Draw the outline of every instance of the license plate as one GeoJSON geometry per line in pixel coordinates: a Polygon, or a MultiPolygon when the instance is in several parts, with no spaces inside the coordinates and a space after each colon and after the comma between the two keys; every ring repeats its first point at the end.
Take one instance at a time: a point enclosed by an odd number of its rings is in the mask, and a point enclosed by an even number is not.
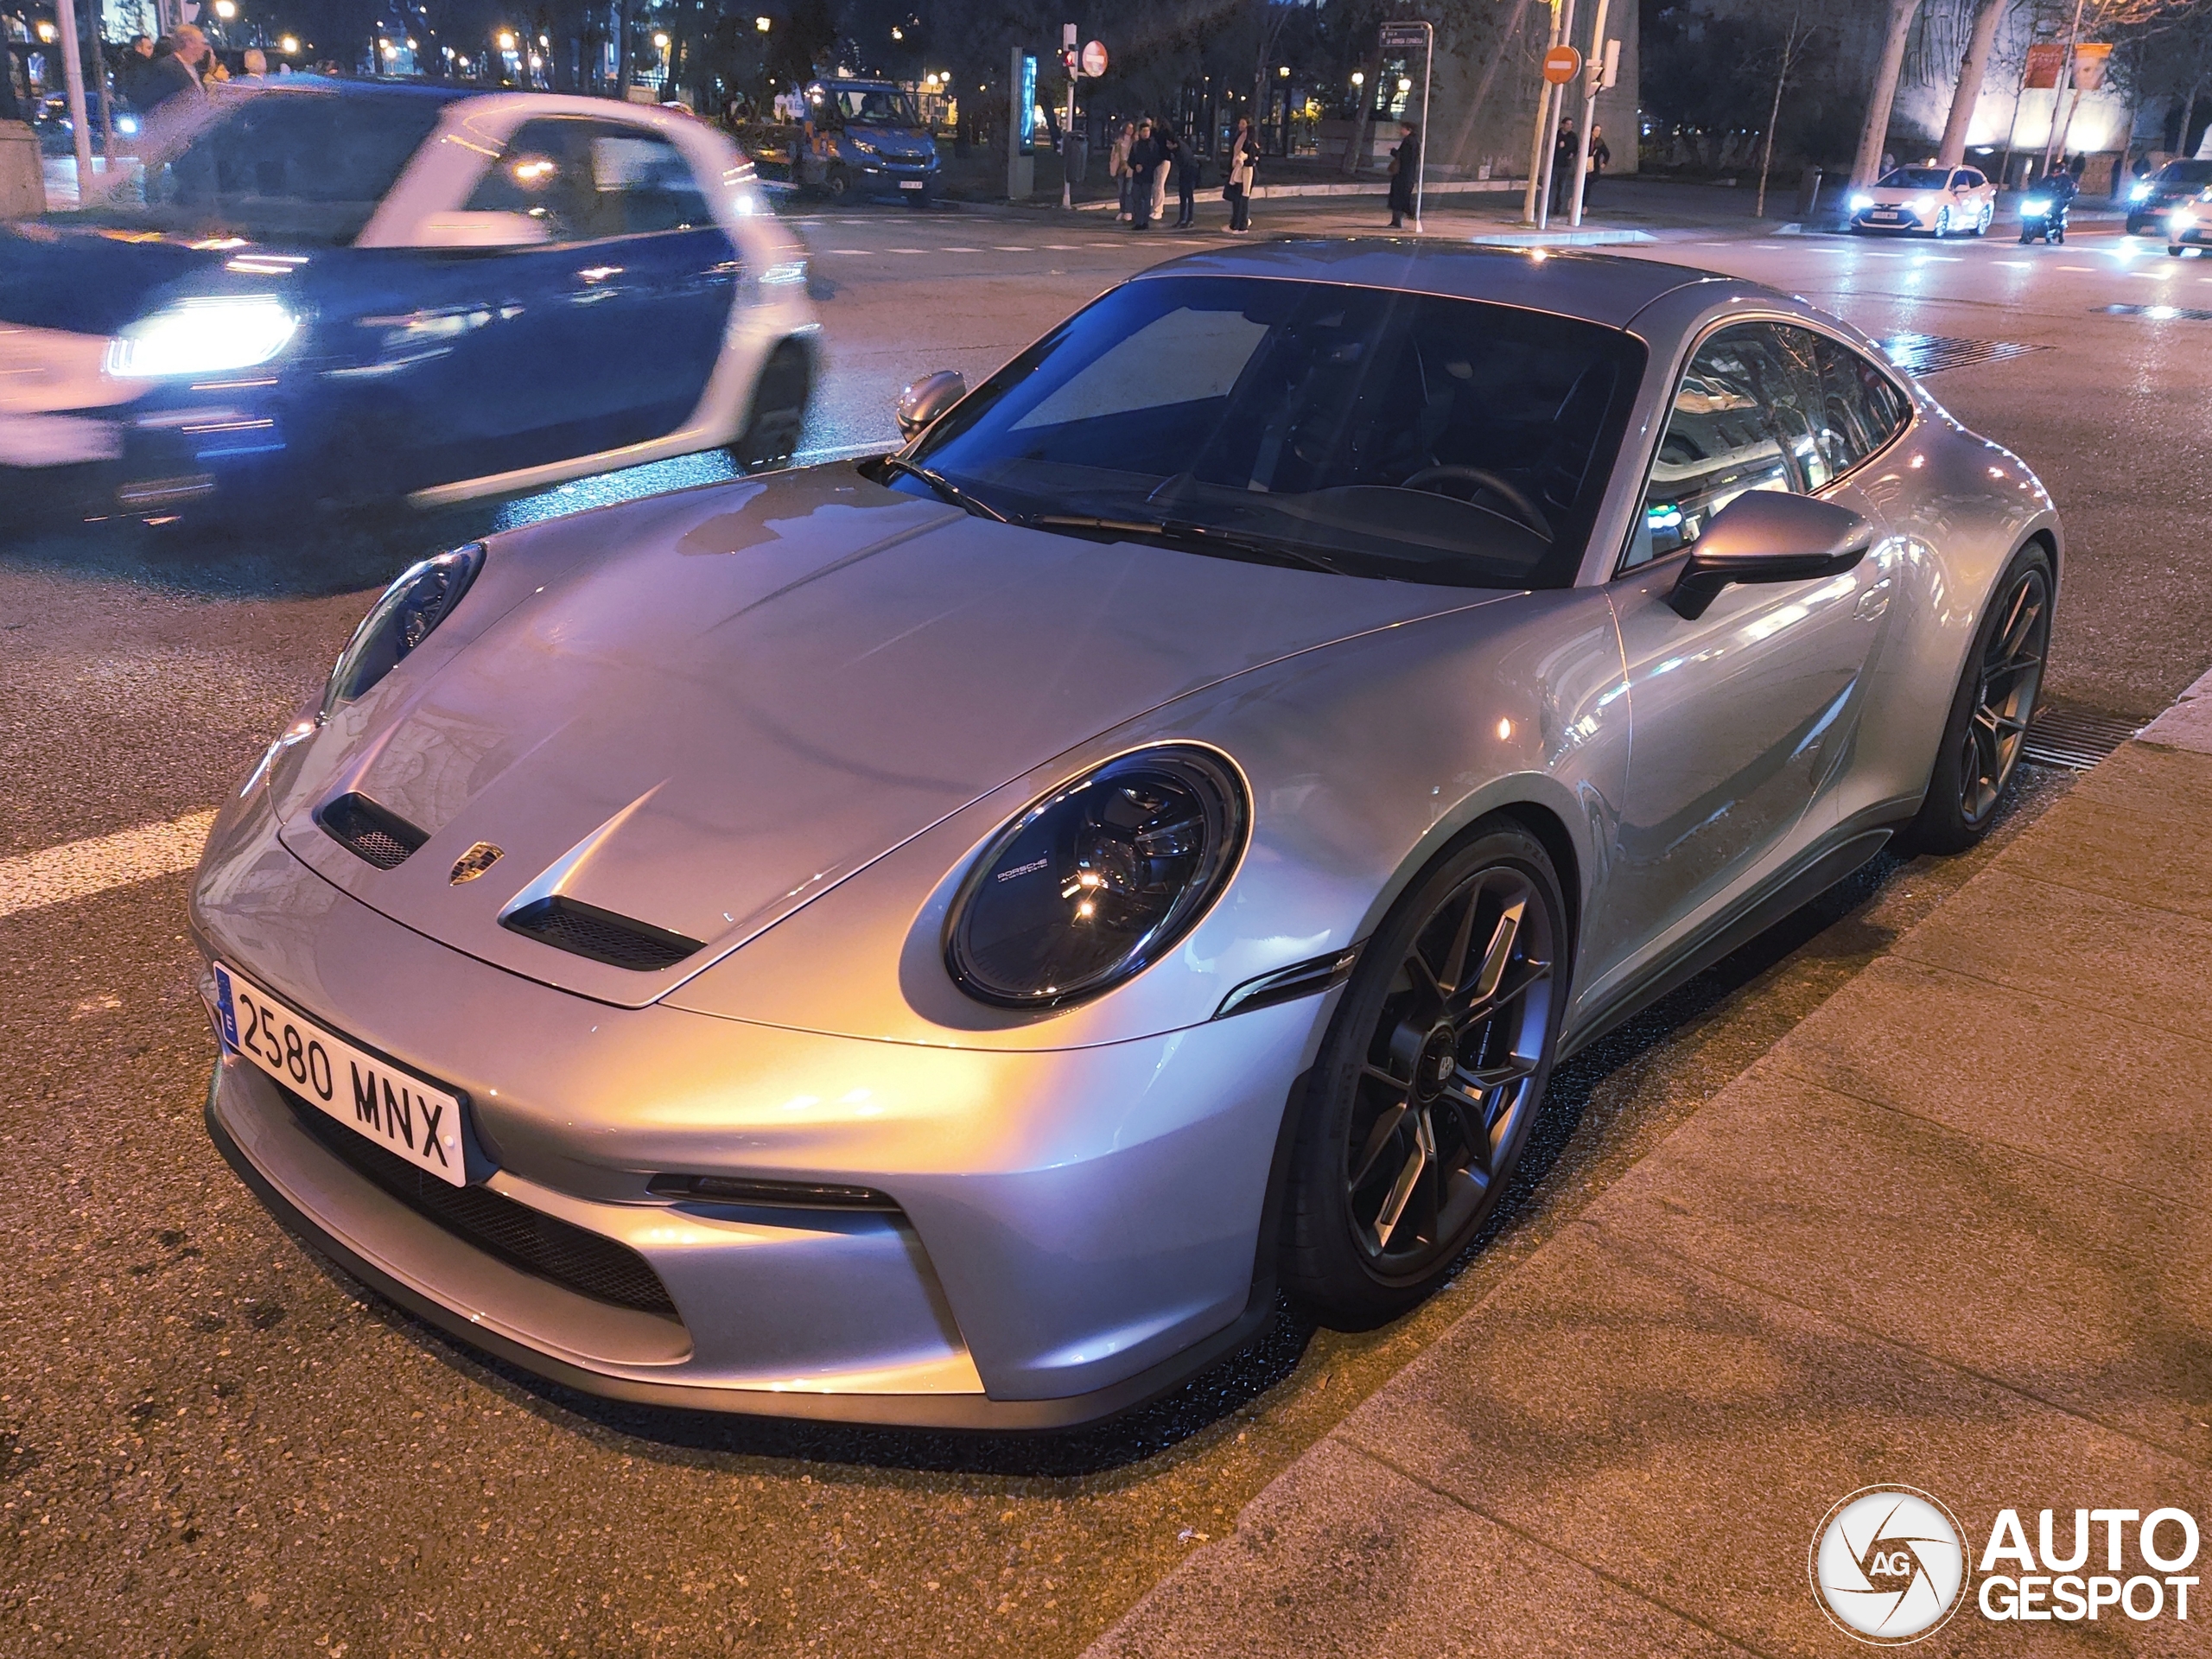
{"type": "Polygon", "coordinates": [[[921,190],[924,187],[924,181],[901,181],[899,187],[903,190],[921,190]]]}
{"type": "Polygon", "coordinates": [[[325,1114],[435,1177],[456,1186],[467,1185],[461,1123],[462,1103],[454,1095],[430,1085],[337,1036],[217,963],[213,966],[224,1044],[325,1114]]]}

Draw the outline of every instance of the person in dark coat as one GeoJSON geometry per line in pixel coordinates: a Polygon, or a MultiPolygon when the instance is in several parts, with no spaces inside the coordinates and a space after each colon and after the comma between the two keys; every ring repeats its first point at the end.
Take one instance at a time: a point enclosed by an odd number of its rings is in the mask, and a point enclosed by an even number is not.
{"type": "Polygon", "coordinates": [[[1605,143],[1601,126],[1593,125],[1590,141],[1589,161],[1584,188],[1584,200],[1586,209],[1590,204],[1591,197],[1599,177],[1610,164],[1611,159],[1609,146],[1605,143]]]}
{"type": "Polygon", "coordinates": [[[1405,215],[1414,215],[1418,225],[1416,187],[1420,164],[1420,136],[1415,124],[1401,122],[1402,140],[1391,155],[1388,203],[1390,213],[1390,229],[1402,228],[1405,215]]]}
{"type": "Polygon", "coordinates": [[[1550,195],[1550,213],[1554,216],[1563,213],[1572,196],[1573,183],[1579,162],[1579,134],[1571,117],[1563,120],[1557,132],[1554,155],[1550,195]]]}
{"type": "Polygon", "coordinates": [[[173,48],[165,54],[157,50],[143,77],[142,111],[149,112],[179,96],[195,99],[206,96],[201,79],[202,68],[212,54],[203,34],[194,24],[180,24],[166,41],[173,48]]]}
{"type": "Polygon", "coordinates": [[[1131,188],[1132,230],[1142,232],[1149,228],[1152,204],[1154,172],[1162,162],[1162,152],[1151,120],[1146,119],[1141,123],[1128,161],[1131,188]]]}
{"type": "Polygon", "coordinates": [[[117,92],[133,110],[143,108],[149,77],[154,60],[154,42],[151,37],[142,34],[133,38],[122,58],[116,73],[117,92]]]}
{"type": "Polygon", "coordinates": [[[1179,216],[1173,228],[1179,230],[1192,228],[1195,219],[1195,193],[1198,168],[1194,147],[1170,128],[1166,134],[1166,165],[1170,169],[1169,179],[1177,190],[1179,200],[1179,216]]]}

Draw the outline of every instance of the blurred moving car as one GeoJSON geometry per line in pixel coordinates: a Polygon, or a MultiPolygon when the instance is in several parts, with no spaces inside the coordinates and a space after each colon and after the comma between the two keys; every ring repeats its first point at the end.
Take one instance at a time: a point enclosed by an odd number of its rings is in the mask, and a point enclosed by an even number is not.
{"type": "Polygon", "coordinates": [[[2194,200],[2212,183],[2212,160],[2182,159],[2170,162],[2148,178],[2136,181],[2128,188],[2126,229],[2128,234],[2157,236],[2165,234],[2167,215],[2177,207],[2194,200]]]}
{"type": "Polygon", "coordinates": [[[2202,247],[2212,244],[2212,188],[2209,188],[2191,197],[2183,200],[2167,212],[2164,226],[2169,256],[2179,257],[2187,246],[2202,247]]]}
{"type": "Polygon", "coordinates": [[[1063,322],[970,394],[948,370],[908,390],[901,453],[681,492],[506,531],[415,566],[389,588],[214,823],[191,901],[219,1056],[207,1113],[217,1144],[272,1211],[372,1286],[467,1342],[581,1389],[661,1405],[953,1427],[1052,1428],[1153,1398],[1266,1329],[1283,1287],[1328,1320],[1368,1328],[1440,1284],[1510,1185],[1554,1065],[1909,832],[1921,849],[1962,850],[1993,824],[2033,715],[2063,550],[2050,499],[2017,457],[1966,430],[1847,325],[1757,283],[1642,259],[1318,239],[1229,250],[1154,267],[1063,322]]]}
{"type": "Polygon", "coordinates": [[[1909,166],[1894,168],[1869,190],[1853,194],[1849,202],[1850,225],[1854,231],[1890,231],[1923,232],[1942,237],[1956,232],[1980,236],[1993,220],[1997,188],[1980,170],[1970,167],[1909,166]]]}
{"type": "Polygon", "coordinates": [[[589,473],[724,446],[748,469],[787,460],[797,448],[813,378],[815,349],[802,250],[774,224],[741,156],[709,125],[639,105],[531,94],[485,94],[289,78],[250,88],[223,88],[147,138],[144,162],[82,208],[0,229],[0,512],[236,518],[397,500],[428,507],[538,487],[589,473]]]}

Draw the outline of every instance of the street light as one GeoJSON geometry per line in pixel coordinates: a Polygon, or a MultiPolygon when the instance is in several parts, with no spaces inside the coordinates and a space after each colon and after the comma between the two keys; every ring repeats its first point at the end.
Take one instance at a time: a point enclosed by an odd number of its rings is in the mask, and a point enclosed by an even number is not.
{"type": "Polygon", "coordinates": [[[1402,93],[1410,93],[1412,84],[1409,78],[1401,77],[1397,84],[1397,90],[1402,93]]]}
{"type": "Polygon", "coordinates": [[[289,56],[296,55],[300,50],[300,43],[296,36],[287,35],[281,37],[278,43],[280,54],[289,56]]]}
{"type": "Polygon", "coordinates": [[[894,41],[902,41],[904,37],[902,29],[894,25],[890,30],[891,37],[894,41]]]}
{"type": "Polygon", "coordinates": [[[670,38],[665,32],[657,32],[652,37],[652,41],[657,50],[665,53],[670,44],[670,38]]]}
{"type": "Polygon", "coordinates": [[[1288,78],[1291,73],[1290,68],[1287,65],[1279,67],[1279,76],[1285,79],[1288,78]]]}
{"type": "Polygon", "coordinates": [[[515,48],[516,37],[512,32],[508,30],[501,30],[496,37],[498,48],[503,52],[511,52],[515,48]]]}
{"type": "Polygon", "coordinates": [[[237,14],[237,7],[234,0],[215,0],[214,10],[218,17],[226,22],[235,19],[237,14]]]}
{"type": "Polygon", "coordinates": [[[1351,84],[1355,89],[1363,86],[1364,79],[1363,72],[1355,71],[1351,77],[1351,84]]]}
{"type": "Polygon", "coordinates": [[[51,21],[41,20],[36,26],[37,35],[41,43],[52,44],[57,36],[55,26],[51,21]]]}
{"type": "Polygon", "coordinates": [[[772,26],[772,19],[766,16],[760,16],[755,17],[755,26],[758,32],[764,34],[770,32],[772,26]]]}

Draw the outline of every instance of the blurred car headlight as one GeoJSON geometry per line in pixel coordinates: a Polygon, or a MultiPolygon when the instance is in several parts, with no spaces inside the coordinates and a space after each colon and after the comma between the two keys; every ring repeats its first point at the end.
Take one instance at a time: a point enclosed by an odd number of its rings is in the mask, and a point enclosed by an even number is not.
{"type": "Polygon", "coordinates": [[[417,563],[392,582],[357,628],[334,666],[326,687],[321,710],[325,717],[371,690],[429,636],[460,602],[483,563],[486,550],[480,542],[417,563]]]}
{"type": "Polygon", "coordinates": [[[1176,746],[1149,749],[1117,758],[1029,807],[1002,829],[977,859],[956,900],[945,934],[947,966],[963,991],[977,1000],[1006,1007],[1053,1007],[1103,992],[1158,960],[1201,918],[1236,866],[1249,830],[1249,814],[1243,781],[1223,756],[1202,748],[1176,746]]]}
{"type": "Polygon", "coordinates": [[[2197,219],[2197,215],[2193,210],[2184,207],[2174,211],[2169,217],[2170,224],[2177,228],[2194,225],[2197,219]]]}
{"type": "Polygon", "coordinates": [[[2024,216],[2044,216],[2050,213],[2053,203],[2050,198],[2038,198],[2025,199],[2021,204],[2020,211],[2024,216]]]}
{"type": "Polygon", "coordinates": [[[1848,206],[1852,212],[1861,212],[1874,207],[1874,200],[1871,195],[1862,193],[1853,194],[1849,199],[1848,206]]]}
{"type": "Polygon", "coordinates": [[[2147,182],[2136,182],[2130,187],[2128,192],[2128,200],[2132,201],[2141,201],[2149,198],[2152,192],[2152,186],[2147,182]]]}
{"type": "Polygon", "coordinates": [[[140,131],[140,124],[137,116],[126,113],[117,117],[115,124],[118,131],[127,136],[134,136],[140,131]]]}
{"type": "Polygon", "coordinates": [[[200,375],[251,368],[278,356],[296,334],[300,321],[276,298],[266,295],[190,298],[126,327],[107,350],[106,373],[116,378],[146,378],[200,375]]]}

